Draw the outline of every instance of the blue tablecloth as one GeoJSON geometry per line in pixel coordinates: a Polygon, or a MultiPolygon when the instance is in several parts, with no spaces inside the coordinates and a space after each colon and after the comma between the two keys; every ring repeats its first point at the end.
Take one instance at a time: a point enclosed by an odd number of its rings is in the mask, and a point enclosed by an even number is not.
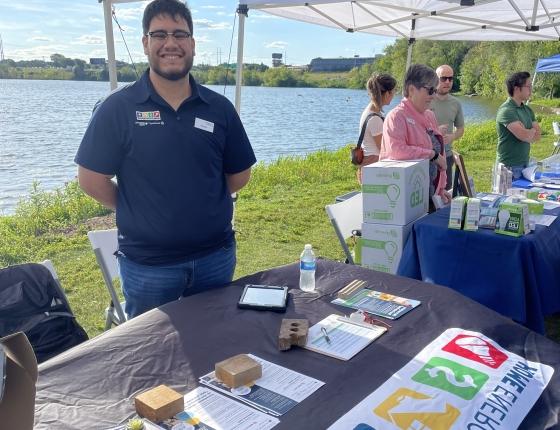
{"type": "MultiPolygon", "coordinates": [[[[449,208],[444,208],[417,221],[414,225],[404,250],[398,270],[399,275],[447,286],[515,320],[540,333],[544,333],[544,316],[560,311],[560,220],[556,220],[548,227],[537,225],[535,231],[523,237],[516,238],[481,229],[476,232],[448,229],[449,208]]],[[[545,213],[559,215],[560,208],[545,213]]]]}

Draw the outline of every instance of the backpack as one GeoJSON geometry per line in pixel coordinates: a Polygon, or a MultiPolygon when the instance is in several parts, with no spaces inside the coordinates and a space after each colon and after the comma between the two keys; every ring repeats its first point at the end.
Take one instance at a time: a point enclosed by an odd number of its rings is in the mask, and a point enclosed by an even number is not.
{"type": "Polygon", "coordinates": [[[26,334],[32,346],[39,363],[44,361],[88,339],[87,334],[77,322],[71,310],[64,293],[47,268],[41,264],[29,263],[7,267],[0,270],[0,337],[21,331],[26,334]]]}

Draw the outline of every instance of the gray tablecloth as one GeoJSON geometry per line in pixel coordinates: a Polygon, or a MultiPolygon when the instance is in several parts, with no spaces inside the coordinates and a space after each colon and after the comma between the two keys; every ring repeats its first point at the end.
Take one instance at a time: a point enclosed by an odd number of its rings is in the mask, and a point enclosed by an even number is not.
{"type": "Polygon", "coordinates": [[[520,428],[527,429],[546,429],[559,428],[560,412],[560,345],[447,288],[330,261],[319,259],[317,273],[318,296],[304,293],[297,289],[299,272],[297,264],[275,268],[237,280],[227,287],[193,296],[164,306],[132,320],[46,362],[40,366],[36,407],[36,429],[102,429],[121,423],[134,414],[133,398],[139,393],[160,384],[166,384],[183,394],[196,387],[200,376],[212,370],[215,363],[238,353],[252,353],[262,358],[324,381],[325,385],[280,419],[279,429],[325,429],[379,386],[447,328],[456,327],[480,332],[496,341],[503,347],[530,360],[541,362],[554,367],[555,372],[546,390],[532,409],[520,428]],[[356,278],[365,280],[375,289],[422,301],[422,305],[398,320],[389,322],[392,326],[388,332],[349,361],[345,362],[297,348],[282,353],[277,348],[277,337],[281,318],[308,318],[312,325],[331,313],[343,314],[349,310],[330,304],[338,290],[356,278]],[[245,283],[287,285],[291,288],[287,314],[237,309],[236,304],[245,283]]]}

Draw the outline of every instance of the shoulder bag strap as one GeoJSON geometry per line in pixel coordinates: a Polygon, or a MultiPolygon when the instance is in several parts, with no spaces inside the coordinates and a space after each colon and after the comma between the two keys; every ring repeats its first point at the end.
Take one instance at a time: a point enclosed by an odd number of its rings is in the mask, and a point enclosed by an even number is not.
{"type": "Polygon", "coordinates": [[[376,116],[380,117],[383,122],[384,118],[379,113],[373,112],[369,114],[368,114],[363,123],[359,137],[356,147],[361,148],[366,129],[369,121],[372,117],[376,116]]]}

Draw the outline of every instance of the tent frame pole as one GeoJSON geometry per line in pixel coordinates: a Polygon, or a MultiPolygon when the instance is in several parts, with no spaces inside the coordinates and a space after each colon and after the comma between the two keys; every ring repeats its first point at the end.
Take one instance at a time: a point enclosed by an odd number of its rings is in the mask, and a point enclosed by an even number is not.
{"type": "Polygon", "coordinates": [[[243,60],[244,38],[244,33],[245,19],[248,15],[248,10],[247,5],[243,4],[239,4],[236,12],[239,16],[238,37],[237,57],[236,72],[235,104],[235,108],[238,114],[240,114],[241,100],[241,89],[243,77],[243,60]]]}
{"type": "Polygon", "coordinates": [[[105,27],[106,43],[107,47],[108,61],[107,65],[109,74],[110,85],[111,91],[117,89],[117,73],[116,69],[115,48],[113,33],[112,18],[112,0],[103,0],[104,15],[105,27]]]}

